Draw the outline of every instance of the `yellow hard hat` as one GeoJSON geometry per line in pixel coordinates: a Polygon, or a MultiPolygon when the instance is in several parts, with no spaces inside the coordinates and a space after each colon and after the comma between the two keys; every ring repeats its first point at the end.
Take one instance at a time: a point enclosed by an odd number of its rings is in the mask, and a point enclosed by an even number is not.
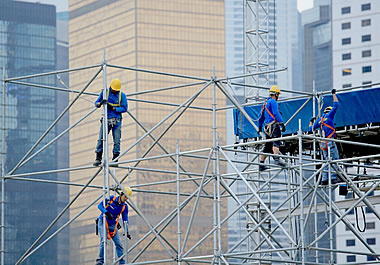
{"type": "Polygon", "coordinates": [[[111,86],[112,90],[116,91],[120,91],[121,87],[121,81],[118,79],[113,79],[111,82],[110,88],[111,86]]]}
{"type": "Polygon", "coordinates": [[[122,188],[122,192],[125,194],[128,194],[128,197],[131,197],[132,195],[132,191],[128,186],[124,186],[126,187],[122,188]]]}
{"type": "Polygon", "coordinates": [[[280,88],[276,85],[274,85],[270,88],[269,93],[271,94],[275,94],[276,93],[281,94],[280,88]]]}
{"type": "Polygon", "coordinates": [[[327,113],[333,109],[331,108],[333,107],[329,106],[324,109],[324,113],[327,113]]]}

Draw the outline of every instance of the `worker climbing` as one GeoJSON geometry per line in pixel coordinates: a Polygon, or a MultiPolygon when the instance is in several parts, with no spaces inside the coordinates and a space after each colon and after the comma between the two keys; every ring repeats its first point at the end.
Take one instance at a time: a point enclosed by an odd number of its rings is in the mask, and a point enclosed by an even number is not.
{"type": "MultiPolygon", "coordinates": [[[[103,94],[103,90],[100,94],[95,103],[95,106],[99,108],[104,104],[108,105],[107,106],[108,133],[112,128],[113,142],[114,140],[113,149],[113,156],[112,160],[117,163],[120,152],[121,128],[122,114],[128,110],[127,96],[121,91],[121,81],[118,79],[113,79],[111,82],[110,88],[107,89],[106,98],[103,94]]],[[[103,117],[101,121],[99,136],[96,147],[96,159],[93,165],[98,166],[101,164],[103,152],[103,117]]]]}
{"type": "MultiPolygon", "coordinates": [[[[128,239],[131,239],[128,229],[128,207],[126,203],[127,199],[132,195],[132,190],[128,187],[126,187],[123,192],[121,192],[120,196],[115,196],[111,195],[110,198],[103,201],[99,203],[98,207],[102,214],[96,219],[97,229],[97,234],[100,234],[99,256],[96,261],[96,265],[100,265],[104,264],[104,244],[106,239],[112,239],[114,243],[116,248],[116,252],[119,258],[124,255],[124,251],[122,241],[118,229],[121,228],[119,221],[120,214],[122,217],[124,230],[128,239]],[[103,219],[103,215],[105,218],[105,232],[104,230],[103,219]]],[[[120,258],[119,264],[126,264],[124,259],[120,258]]]]}
{"type": "MultiPolygon", "coordinates": [[[[281,93],[280,89],[277,85],[273,85],[269,91],[269,97],[265,101],[262,108],[261,113],[259,120],[259,130],[261,133],[264,124],[264,132],[267,139],[277,138],[281,137],[281,131],[285,133],[285,126],[282,119],[277,102],[281,93]]],[[[276,155],[279,155],[280,142],[278,139],[277,141],[265,143],[263,153],[272,153],[276,155]]],[[[268,169],[269,167],[265,166],[264,163],[267,155],[262,155],[260,160],[259,171],[263,171],[268,169]]],[[[279,158],[278,156],[274,156],[274,164],[282,167],[286,167],[286,163],[279,158]]]]}
{"type": "MultiPolygon", "coordinates": [[[[329,106],[324,109],[324,113],[321,117],[317,119],[314,117],[311,118],[309,126],[311,132],[312,130],[320,129],[322,136],[323,137],[328,139],[332,138],[336,138],[336,135],[334,123],[334,118],[339,105],[337,96],[336,95],[336,90],[332,88],[333,107],[329,106]]],[[[330,156],[333,161],[339,159],[339,155],[338,150],[336,145],[334,141],[329,141],[323,140],[325,141],[321,141],[321,147],[323,156],[326,161],[328,157],[328,149],[330,149],[330,156]]],[[[321,185],[328,185],[328,173],[324,170],[322,177],[321,185]]],[[[335,172],[331,174],[331,183],[335,185],[338,181],[337,174],[335,172]]]]}

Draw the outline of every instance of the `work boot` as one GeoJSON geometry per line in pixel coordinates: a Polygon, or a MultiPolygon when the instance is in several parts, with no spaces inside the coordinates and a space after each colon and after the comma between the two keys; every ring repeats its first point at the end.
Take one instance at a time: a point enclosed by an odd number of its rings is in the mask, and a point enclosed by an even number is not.
{"type": "Polygon", "coordinates": [[[282,167],[286,167],[288,165],[278,157],[275,157],[274,160],[274,164],[282,167]]]}
{"type": "Polygon", "coordinates": [[[100,166],[102,161],[102,152],[97,152],[96,155],[96,159],[94,163],[92,164],[95,166],[100,166]]]}
{"type": "Polygon", "coordinates": [[[259,168],[260,173],[262,171],[264,171],[269,169],[269,167],[264,165],[264,161],[260,161],[259,168]]]}
{"type": "MultiPolygon", "coordinates": [[[[117,160],[113,160],[116,158],[121,154],[119,153],[113,153],[112,163],[117,162],[118,162],[118,158],[117,160]]],[[[117,163],[116,165],[110,165],[114,167],[118,167],[117,163]]]]}

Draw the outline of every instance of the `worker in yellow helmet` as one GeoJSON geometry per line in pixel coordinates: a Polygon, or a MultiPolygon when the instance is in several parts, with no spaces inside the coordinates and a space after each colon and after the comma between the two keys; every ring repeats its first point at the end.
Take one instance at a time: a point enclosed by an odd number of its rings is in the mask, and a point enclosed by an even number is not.
{"type": "MultiPolygon", "coordinates": [[[[96,234],[100,234],[99,256],[96,261],[96,265],[100,265],[104,264],[104,241],[112,239],[115,245],[117,255],[119,257],[123,256],[124,251],[122,241],[120,235],[118,231],[121,227],[119,224],[119,217],[121,216],[123,220],[123,227],[126,234],[127,238],[131,240],[131,236],[128,230],[128,206],[126,203],[127,199],[132,195],[132,190],[128,187],[124,188],[119,196],[115,196],[111,195],[110,198],[103,201],[99,203],[98,208],[101,212],[101,214],[96,220],[96,234]],[[105,219],[105,232],[103,223],[105,219]]],[[[126,264],[125,260],[121,258],[118,264],[126,264]]]]}
{"type": "MultiPolygon", "coordinates": [[[[279,109],[277,101],[281,93],[280,89],[277,85],[273,85],[269,91],[269,97],[265,101],[262,108],[261,115],[259,121],[259,131],[261,132],[264,124],[264,132],[267,139],[277,138],[281,137],[281,131],[285,133],[285,126],[282,119],[279,109]]],[[[280,145],[280,141],[266,142],[263,151],[265,153],[272,153],[278,156],[280,145]]],[[[264,164],[267,155],[262,155],[260,160],[259,171],[263,171],[269,169],[264,164]]],[[[284,167],[287,165],[278,157],[274,157],[274,164],[284,167]]]]}
{"type": "MultiPolygon", "coordinates": [[[[338,99],[336,95],[336,89],[332,89],[331,93],[333,98],[333,107],[329,106],[324,109],[324,113],[321,117],[317,119],[314,117],[310,120],[309,127],[310,131],[320,129],[322,136],[327,139],[332,138],[336,138],[336,134],[334,122],[335,115],[339,105],[338,99]]],[[[328,149],[330,147],[330,158],[333,160],[339,160],[339,153],[335,142],[331,141],[321,141],[321,146],[323,158],[327,160],[329,156],[328,149]]],[[[324,171],[322,175],[322,179],[321,184],[326,186],[328,183],[328,172],[324,171]]],[[[338,183],[338,177],[335,170],[331,174],[331,183],[334,184],[338,183]]],[[[334,163],[332,166],[334,170],[336,165],[334,163]]]]}
{"type": "MultiPolygon", "coordinates": [[[[117,162],[120,154],[121,127],[122,115],[120,115],[128,110],[128,104],[126,95],[121,91],[121,81],[118,79],[113,79],[110,86],[107,90],[106,95],[103,95],[103,89],[95,103],[95,106],[99,108],[103,105],[107,104],[108,133],[112,129],[113,141],[114,142],[113,149],[113,162],[117,162]]],[[[96,159],[93,165],[98,166],[101,164],[103,151],[103,121],[101,118],[101,125],[98,139],[95,152],[96,152],[96,159]]]]}

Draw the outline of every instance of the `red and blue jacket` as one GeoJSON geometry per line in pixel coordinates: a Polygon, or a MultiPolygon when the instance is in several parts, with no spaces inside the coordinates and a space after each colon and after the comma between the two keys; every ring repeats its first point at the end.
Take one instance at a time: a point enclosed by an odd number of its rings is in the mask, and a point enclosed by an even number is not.
{"type": "Polygon", "coordinates": [[[103,202],[103,201],[98,204],[98,207],[101,212],[101,214],[98,219],[102,219],[105,212],[107,212],[111,213],[114,218],[111,220],[107,218],[108,225],[111,227],[115,226],[116,222],[116,217],[122,212],[122,214],[123,223],[126,222],[128,223],[128,207],[126,203],[119,203],[119,199],[120,195],[115,198],[115,196],[111,195],[110,200],[106,199],[105,202],[106,207],[104,207],[103,202]],[[123,212],[121,211],[125,205],[124,211],[123,212]]]}
{"type": "Polygon", "coordinates": [[[274,99],[270,97],[268,97],[264,103],[261,115],[259,121],[259,127],[262,127],[263,123],[265,125],[270,123],[274,121],[275,119],[278,123],[282,123],[283,121],[279,111],[279,107],[277,101],[274,99]]]}
{"type": "Polygon", "coordinates": [[[314,124],[315,125],[310,126],[310,131],[315,130],[319,128],[323,130],[324,132],[324,137],[333,138],[337,137],[335,133],[334,118],[339,105],[338,102],[334,102],[333,107],[327,114],[323,114],[322,117],[318,118],[314,124]],[[327,126],[321,124],[322,122],[322,120],[324,124],[329,125],[327,126]],[[327,136],[332,135],[329,137],[327,136]]]}

